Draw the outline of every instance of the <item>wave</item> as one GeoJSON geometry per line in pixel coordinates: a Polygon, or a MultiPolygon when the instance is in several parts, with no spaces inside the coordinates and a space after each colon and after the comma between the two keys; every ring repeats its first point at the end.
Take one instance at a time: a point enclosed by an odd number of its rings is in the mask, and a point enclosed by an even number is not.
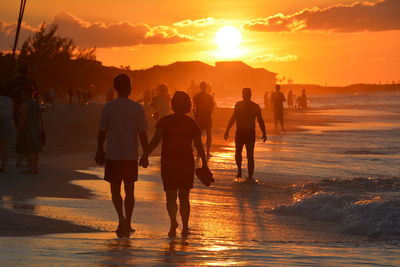
{"type": "Polygon", "coordinates": [[[334,222],[340,232],[373,238],[386,239],[400,239],[400,202],[399,198],[400,188],[400,177],[392,177],[390,178],[366,178],[344,179],[331,179],[299,186],[298,190],[293,195],[294,200],[292,204],[277,207],[270,211],[271,213],[289,216],[296,216],[305,218],[311,220],[334,222]]]}

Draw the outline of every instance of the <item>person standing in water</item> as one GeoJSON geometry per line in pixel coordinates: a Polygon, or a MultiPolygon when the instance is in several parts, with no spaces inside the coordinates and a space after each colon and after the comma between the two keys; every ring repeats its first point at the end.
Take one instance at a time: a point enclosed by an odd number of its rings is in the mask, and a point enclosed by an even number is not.
{"type": "Polygon", "coordinates": [[[282,132],[283,130],[284,132],[284,113],[283,102],[285,102],[285,98],[282,92],[280,92],[280,85],[276,85],[275,87],[275,91],[271,96],[272,109],[274,118],[275,130],[277,130],[278,121],[279,122],[280,122],[282,132]]]}
{"type": "Polygon", "coordinates": [[[265,125],[262,116],[260,106],[251,100],[252,93],[250,88],[242,88],[242,94],[243,100],[236,103],[233,113],[228,123],[224,136],[226,141],[228,138],[230,129],[236,121],[235,146],[235,159],[237,167],[237,178],[242,178],[242,170],[241,166],[242,162],[242,154],[243,146],[246,147],[248,167],[248,176],[247,181],[253,181],[254,165],[254,150],[256,138],[255,121],[257,119],[260,128],[262,132],[262,139],[264,143],[267,139],[265,125]]]}
{"type": "Polygon", "coordinates": [[[212,126],[212,115],[215,106],[215,102],[213,96],[207,92],[207,84],[204,80],[200,84],[200,90],[202,91],[193,96],[193,106],[194,116],[196,121],[199,126],[201,131],[206,131],[206,137],[207,157],[211,157],[210,151],[212,140],[212,136],[211,132],[212,126]]]}
{"type": "Polygon", "coordinates": [[[176,236],[176,229],[178,225],[176,217],[178,209],[176,201],[179,196],[180,207],[179,208],[183,226],[182,235],[185,236],[189,234],[189,224],[190,206],[189,197],[190,191],[193,187],[194,178],[195,164],[192,148],[193,143],[202,161],[202,167],[208,169],[207,162],[201,139],[201,131],[195,120],[186,115],[191,111],[191,100],[189,95],[185,92],[181,91],[177,91],[174,95],[171,101],[173,114],[167,115],[161,118],[156,125],[156,131],[146,151],[143,155],[140,161],[140,166],[147,167],[148,163],[148,157],[162,140],[161,163],[161,175],[167,203],[166,204],[171,224],[168,236],[172,237],[176,236]]]}
{"type": "Polygon", "coordinates": [[[103,108],[101,116],[97,141],[98,145],[95,161],[100,165],[105,164],[105,171],[104,180],[110,183],[110,187],[113,203],[118,216],[119,222],[116,232],[119,234],[129,233],[134,231],[131,226],[131,221],[134,205],[134,187],[135,183],[138,179],[138,136],[144,152],[147,148],[147,126],[143,109],[140,104],[128,98],[131,92],[131,82],[129,77],[124,74],[120,74],[114,78],[114,87],[118,94],[117,98],[107,103],[103,108]],[[125,198],[123,202],[120,192],[122,180],[124,182],[125,198]],[[103,146],[107,138],[107,148],[105,153],[103,146]],[[125,215],[123,211],[123,205],[125,209],[125,215]]]}
{"type": "Polygon", "coordinates": [[[288,102],[288,107],[289,109],[293,109],[293,105],[294,101],[293,102],[294,97],[292,91],[293,90],[289,90],[288,96],[287,97],[288,101],[287,104],[288,102]]]}

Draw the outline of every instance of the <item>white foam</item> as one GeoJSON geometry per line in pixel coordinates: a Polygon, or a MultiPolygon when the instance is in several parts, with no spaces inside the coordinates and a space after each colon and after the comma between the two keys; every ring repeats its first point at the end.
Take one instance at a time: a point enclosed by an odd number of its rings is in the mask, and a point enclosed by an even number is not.
{"type": "Polygon", "coordinates": [[[306,185],[299,191],[294,194],[296,200],[290,205],[276,207],[271,212],[277,214],[303,217],[312,220],[335,222],[339,231],[346,233],[384,239],[400,238],[400,192],[398,186],[399,178],[382,179],[374,178],[365,179],[360,178],[356,179],[338,179],[327,181],[325,183],[315,183],[306,185]],[[370,186],[375,183],[375,188],[370,186]]]}

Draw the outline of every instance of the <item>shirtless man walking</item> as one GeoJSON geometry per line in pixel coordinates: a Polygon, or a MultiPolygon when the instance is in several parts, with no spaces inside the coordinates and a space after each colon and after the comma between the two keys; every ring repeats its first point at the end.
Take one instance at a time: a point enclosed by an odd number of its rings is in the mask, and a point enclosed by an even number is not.
{"type": "Polygon", "coordinates": [[[238,170],[237,174],[237,178],[242,178],[242,172],[241,166],[242,162],[242,154],[243,146],[246,146],[248,166],[248,176],[247,181],[253,181],[254,165],[254,150],[256,137],[255,124],[255,120],[257,119],[260,128],[263,134],[262,137],[264,143],[267,139],[265,125],[262,116],[260,106],[251,100],[252,93],[250,88],[242,88],[242,94],[243,100],[236,103],[233,114],[228,123],[224,136],[225,140],[227,140],[229,136],[229,130],[236,121],[235,146],[235,159],[238,170]]]}

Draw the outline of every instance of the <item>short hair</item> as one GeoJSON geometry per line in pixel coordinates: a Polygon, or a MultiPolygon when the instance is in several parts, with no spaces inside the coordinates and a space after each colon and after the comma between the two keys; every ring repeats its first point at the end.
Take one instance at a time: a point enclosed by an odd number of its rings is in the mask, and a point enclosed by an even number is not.
{"type": "Polygon", "coordinates": [[[24,64],[20,64],[22,65],[19,65],[17,70],[19,75],[24,76],[28,75],[29,71],[29,69],[28,65],[24,64]]]}
{"type": "Polygon", "coordinates": [[[121,92],[126,92],[130,90],[131,88],[131,81],[129,77],[125,74],[118,74],[113,80],[114,87],[116,91],[121,92]]]}
{"type": "Polygon", "coordinates": [[[242,95],[249,94],[251,95],[252,94],[251,89],[252,88],[246,87],[242,89],[242,95]]]}
{"type": "Polygon", "coordinates": [[[22,84],[21,90],[22,94],[25,94],[31,97],[32,97],[34,91],[34,87],[32,85],[28,84],[24,84],[23,86],[22,84]]]}
{"type": "Polygon", "coordinates": [[[275,89],[280,89],[281,88],[279,84],[276,84],[275,87],[275,89]]]}
{"type": "Polygon", "coordinates": [[[173,97],[172,96],[171,104],[172,110],[176,113],[181,113],[186,114],[190,112],[191,111],[191,107],[192,105],[190,96],[185,92],[183,91],[176,91],[173,97]]]}
{"type": "Polygon", "coordinates": [[[207,88],[207,83],[204,81],[203,80],[200,84],[200,89],[202,90],[206,90],[207,88]]]}

